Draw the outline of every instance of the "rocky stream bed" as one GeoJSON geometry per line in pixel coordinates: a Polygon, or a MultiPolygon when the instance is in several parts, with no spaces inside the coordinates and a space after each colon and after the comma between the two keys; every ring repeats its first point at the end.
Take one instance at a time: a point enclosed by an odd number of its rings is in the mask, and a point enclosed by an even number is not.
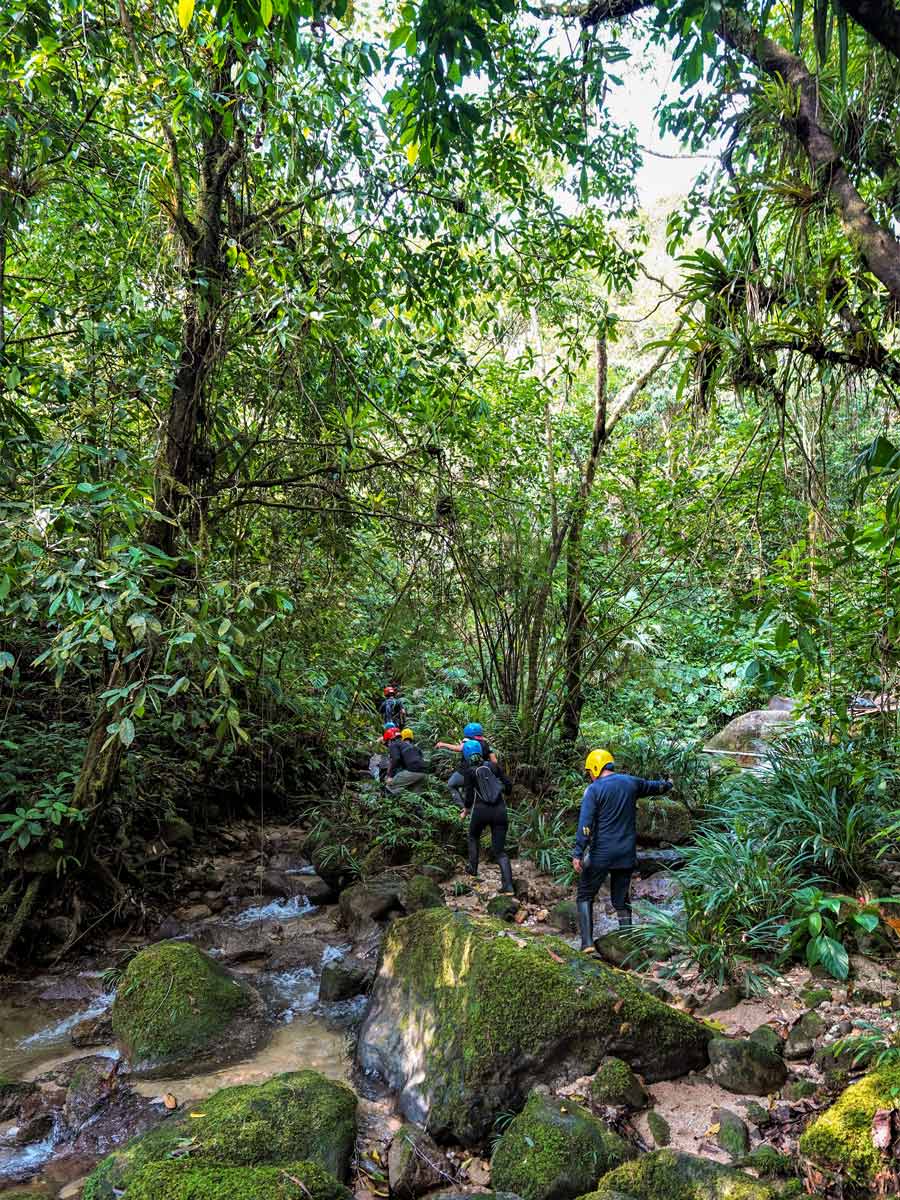
{"type": "MultiPolygon", "coordinates": [[[[304,856],[301,830],[270,826],[263,836],[249,826],[232,828],[206,858],[184,855],[184,902],[148,937],[120,935],[56,966],[47,960],[26,977],[5,981],[0,999],[0,1196],[157,1200],[325,1200],[494,1191],[528,1200],[670,1200],[767,1200],[786,1195],[859,1196],[897,1194],[896,1069],[863,1076],[832,1044],[856,1026],[894,1031],[900,1002],[893,970],[860,958],[851,985],[837,985],[797,968],[758,999],[701,986],[695,978],[621,970],[623,951],[609,908],[599,907],[601,963],[577,953],[572,899],[527,863],[517,863],[516,897],[499,897],[496,868],[487,863],[474,886],[461,875],[437,879],[409,868],[384,871],[344,889],[316,874],[304,856]]],[[[644,850],[634,894],[678,909],[677,850],[644,850]]]]}

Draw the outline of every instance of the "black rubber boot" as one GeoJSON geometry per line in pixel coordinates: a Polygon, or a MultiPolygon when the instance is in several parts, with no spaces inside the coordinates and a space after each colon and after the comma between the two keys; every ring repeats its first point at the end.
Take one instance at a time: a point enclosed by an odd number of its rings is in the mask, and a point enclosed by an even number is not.
{"type": "Polygon", "coordinates": [[[513,884],[513,880],[510,861],[505,853],[498,856],[497,861],[500,870],[501,878],[501,884],[500,893],[513,893],[514,889],[513,884]]]}
{"type": "Polygon", "coordinates": [[[578,900],[577,905],[577,910],[582,952],[591,954],[596,953],[593,941],[593,906],[591,902],[586,900],[578,900]]]}
{"type": "Polygon", "coordinates": [[[468,862],[466,870],[469,875],[477,876],[478,872],[479,858],[479,839],[468,836],[468,862]]]}
{"type": "Polygon", "coordinates": [[[619,930],[620,929],[632,928],[632,914],[631,910],[616,909],[619,930]]]}

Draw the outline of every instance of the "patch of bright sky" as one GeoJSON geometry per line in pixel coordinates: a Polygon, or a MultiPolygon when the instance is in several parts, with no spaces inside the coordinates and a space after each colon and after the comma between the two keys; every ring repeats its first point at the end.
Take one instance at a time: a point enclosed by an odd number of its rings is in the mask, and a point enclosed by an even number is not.
{"type": "Polygon", "coordinates": [[[674,80],[675,64],[666,47],[654,44],[638,28],[622,36],[621,41],[631,52],[631,57],[613,68],[622,81],[622,86],[611,88],[606,101],[607,110],[623,125],[634,124],[643,153],[643,163],[636,177],[636,185],[642,208],[648,208],[660,199],[686,195],[700,172],[711,165],[715,147],[707,155],[697,156],[685,148],[673,134],[661,137],[656,109],[662,97],[676,95],[680,85],[674,80]]]}

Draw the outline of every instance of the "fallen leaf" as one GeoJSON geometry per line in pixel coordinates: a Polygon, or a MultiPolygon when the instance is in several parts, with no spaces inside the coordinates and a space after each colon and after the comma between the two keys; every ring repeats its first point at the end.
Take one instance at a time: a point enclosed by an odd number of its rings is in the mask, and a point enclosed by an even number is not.
{"type": "Polygon", "coordinates": [[[527,912],[525,909],[521,909],[515,913],[514,919],[515,923],[520,925],[524,923],[527,918],[527,912]]]}
{"type": "Polygon", "coordinates": [[[207,1115],[203,1112],[190,1112],[190,1117],[195,1119],[204,1117],[207,1115]]]}
{"type": "Polygon", "coordinates": [[[875,1148],[886,1153],[891,1147],[895,1135],[893,1110],[877,1110],[874,1115],[872,1123],[872,1142],[875,1148]]]}
{"type": "Polygon", "coordinates": [[[167,1092],[163,1097],[163,1103],[166,1109],[171,1111],[178,1107],[178,1102],[176,1097],[171,1092],[167,1092]]]}
{"type": "Polygon", "coordinates": [[[624,1005],[624,998],[620,998],[613,1006],[613,1012],[617,1014],[621,1011],[624,1005]]]}
{"type": "Polygon", "coordinates": [[[706,1132],[706,1136],[714,1136],[719,1133],[720,1129],[720,1123],[713,1123],[707,1128],[706,1132]]]}
{"type": "Polygon", "coordinates": [[[560,964],[564,962],[563,958],[558,955],[552,950],[547,946],[547,951],[552,960],[560,964]]]}

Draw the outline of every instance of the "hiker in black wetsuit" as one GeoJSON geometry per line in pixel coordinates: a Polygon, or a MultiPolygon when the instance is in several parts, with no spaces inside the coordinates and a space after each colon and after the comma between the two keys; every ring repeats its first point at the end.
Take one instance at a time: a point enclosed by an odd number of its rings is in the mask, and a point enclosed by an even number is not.
{"type": "Polygon", "coordinates": [[[593,900],[609,873],[611,897],[620,928],[631,927],[630,883],[636,856],[636,801],[639,797],[659,795],[671,790],[673,782],[664,780],[653,781],[614,772],[613,756],[606,750],[593,750],[587,757],[585,768],[592,780],[584,793],[580,810],[578,831],[573,852],[573,867],[580,876],[577,891],[577,906],[582,952],[595,953],[593,938],[593,900]],[[589,862],[585,862],[585,852],[589,847],[589,862]]]}
{"type": "MultiPolygon", "coordinates": [[[[482,724],[475,722],[470,722],[463,728],[463,739],[458,743],[436,742],[436,749],[446,749],[462,754],[464,742],[468,739],[476,741],[480,744],[482,757],[495,764],[497,763],[497,756],[484,734],[482,724]]],[[[465,760],[463,759],[458,768],[452,773],[447,782],[453,801],[463,808],[463,793],[465,760]]]]}
{"type": "Polygon", "coordinates": [[[399,737],[395,736],[389,743],[390,764],[387,772],[386,785],[387,791],[393,794],[405,790],[420,792],[428,773],[428,767],[419,748],[415,743],[413,730],[406,728],[401,731],[399,737]]]}
{"type": "Polygon", "coordinates": [[[386,685],[383,690],[383,697],[378,706],[384,725],[393,724],[400,729],[406,721],[406,714],[402,699],[398,696],[397,689],[394,685],[386,685]]]}
{"type": "Polygon", "coordinates": [[[464,740],[462,747],[464,765],[461,772],[463,779],[463,804],[461,819],[465,820],[471,813],[468,835],[468,873],[474,876],[478,873],[480,837],[485,828],[490,828],[492,851],[501,873],[501,892],[510,893],[514,890],[510,862],[505,850],[508,819],[505,795],[511,788],[511,782],[496,762],[484,761],[482,743],[473,738],[464,740]]]}

